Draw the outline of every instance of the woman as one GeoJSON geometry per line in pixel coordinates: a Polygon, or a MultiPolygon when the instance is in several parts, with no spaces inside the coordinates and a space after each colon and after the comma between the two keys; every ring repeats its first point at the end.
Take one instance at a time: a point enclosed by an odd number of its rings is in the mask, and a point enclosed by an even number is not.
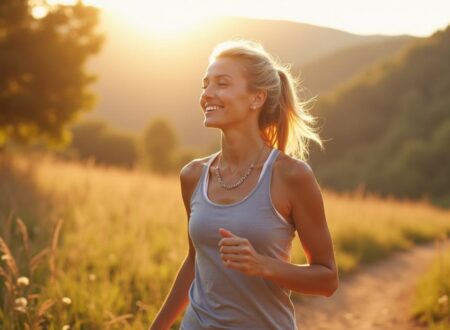
{"type": "Polygon", "coordinates": [[[326,221],[321,193],[311,168],[302,160],[307,154],[307,142],[312,139],[322,146],[321,140],[312,125],[316,121],[306,112],[305,104],[298,101],[295,82],[287,68],[280,65],[258,43],[242,40],[220,43],[213,52],[204,78],[200,104],[205,117],[204,126],[221,129],[221,150],[208,157],[192,161],[181,170],[180,177],[182,194],[188,218],[189,251],[170,292],[150,329],[155,330],[168,329],[187,306],[181,325],[181,330],[222,329],[241,329],[252,330],[275,329],[286,330],[297,329],[294,309],[290,296],[291,290],[306,294],[331,296],[338,286],[338,275],[331,238],[326,221]],[[291,245],[297,231],[309,264],[299,265],[290,263],[291,245]]]}

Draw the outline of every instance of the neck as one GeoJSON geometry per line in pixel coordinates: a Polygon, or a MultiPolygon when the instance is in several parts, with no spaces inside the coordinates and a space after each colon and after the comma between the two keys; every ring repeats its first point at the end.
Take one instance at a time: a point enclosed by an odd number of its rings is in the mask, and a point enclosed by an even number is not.
{"type": "Polygon", "coordinates": [[[243,136],[240,131],[226,134],[222,133],[221,140],[221,147],[222,151],[221,158],[221,168],[227,169],[231,172],[234,172],[238,169],[245,171],[248,166],[253,163],[256,167],[264,158],[264,156],[269,148],[265,143],[259,134],[249,135],[243,136]]]}

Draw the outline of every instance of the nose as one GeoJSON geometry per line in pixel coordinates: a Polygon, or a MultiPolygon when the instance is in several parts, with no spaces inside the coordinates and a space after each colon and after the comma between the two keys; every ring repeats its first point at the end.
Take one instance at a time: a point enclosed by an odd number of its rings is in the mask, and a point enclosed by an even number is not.
{"type": "Polygon", "coordinates": [[[206,97],[212,97],[213,95],[213,91],[211,87],[211,84],[210,84],[204,88],[202,92],[202,97],[208,98],[206,97]]]}
{"type": "Polygon", "coordinates": [[[214,94],[213,89],[208,86],[205,88],[204,88],[200,96],[200,102],[203,103],[213,98],[214,94]]]}

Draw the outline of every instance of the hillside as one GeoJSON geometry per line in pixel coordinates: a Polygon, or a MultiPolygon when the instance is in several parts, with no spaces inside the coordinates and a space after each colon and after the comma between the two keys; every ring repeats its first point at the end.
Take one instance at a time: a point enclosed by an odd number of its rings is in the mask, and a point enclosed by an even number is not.
{"type": "Polygon", "coordinates": [[[440,205],[450,206],[450,160],[448,150],[450,143],[450,64],[450,26],[443,31],[439,31],[428,38],[421,40],[391,60],[381,63],[343,86],[330,96],[317,104],[316,111],[324,121],[322,136],[328,140],[325,153],[314,152],[311,158],[323,184],[339,190],[353,189],[360,184],[365,185],[366,189],[380,193],[412,198],[428,197],[440,205]]]}
{"type": "Polygon", "coordinates": [[[395,54],[403,48],[415,42],[418,38],[413,38],[401,36],[384,41],[376,42],[369,44],[358,45],[345,48],[326,55],[310,62],[301,67],[301,72],[304,79],[304,83],[308,89],[313,94],[325,95],[341,84],[345,84],[350,79],[360,74],[378,62],[383,61],[395,54]]]}
{"type": "MultiPolygon", "coordinates": [[[[361,36],[332,29],[285,21],[274,21],[240,18],[219,18],[200,24],[194,30],[185,32],[181,37],[158,41],[145,32],[137,33],[110,16],[104,16],[101,28],[106,34],[107,39],[102,53],[89,64],[100,78],[94,90],[99,94],[98,109],[90,116],[99,116],[120,127],[132,130],[140,130],[148,120],[157,116],[164,116],[171,120],[179,132],[182,144],[194,146],[209,146],[218,135],[215,130],[208,130],[203,127],[203,116],[198,105],[201,78],[207,66],[207,58],[214,46],[219,42],[230,38],[241,37],[261,41],[269,51],[300,70],[303,65],[314,60],[345,49],[368,46],[385,48],[379,56],[390,56],[396,47],[387,48],[382,44],[390,39],[392,44],[402,44],[411,37],[361,36]]],[[[364,66],[368,61],[352,60],[347,73],[341,71],[336,79],[328,74],[318,80],[337,81],[359,69],[354,66],[364,66]]],[[[334,57],[328,59],[334,62],[334,57]]]]}

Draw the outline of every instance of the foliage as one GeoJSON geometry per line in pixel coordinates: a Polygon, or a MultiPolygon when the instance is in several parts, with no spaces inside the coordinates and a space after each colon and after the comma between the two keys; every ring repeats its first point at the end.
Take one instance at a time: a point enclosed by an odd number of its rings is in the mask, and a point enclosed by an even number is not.
{"type": "Polygon", "coordinates": [[[322,184],[340,191],[351,190],[363,184],[367,190],[385,195],[392,194],[400,197],[413,198],[427,197],[438,205],[450,207],[450,175],[448,170],[450,163],[448,148],[450,137],[450,76],[450,26],[443,30],[413,44],[397,57],[380,64],[337,89],[337,91],[317,104],[317,113],[326,120],[322,133],[325,143],[326,153],[319,153],[317,149],[312,153],[311,162],[322,184]]]}
{"type": "Polygon", "coordinates": [[[158,172],[169,172],[173,170],[174,166],[174,155],[177,145],[177,137],[174,129],[169,122],[162,118],[157,118],[148,123],[148,124],[144,130],[142,140],[143,157],[148,163],[151,169],[158,172]]]}
{"type": "MultiPolygon", "coordinates": [[[[39,269],[46,258],[50,261],[50,274],[48,277],[54,280],[55,276],[55,269],[54,265],[55,253],[61,222],[58,223],[53,235],[52,246],[45,248],[31,257],[29,234],[26,225],[17,217],[16,223],[20,236],[24,253],[22,262],[25,266],[19,268],[19,260],[13,254],[4,239],[0,236],[0,250],[1,254],[0,275],[1,283],[5,285],[0,288],[2,305],[0,312],[0,320],[3,327],[10,329],[39,329],[48,325],[49,321],[47,315],[51,310],[55,316],[64,315],[66,297],[58,300],[46,297],[45,292],[41,292],[43,284],[39,282],[42,280],[42,274],[39,269]]],[[[10,218],[5,221],[11,221],[10,218]]]]}
{"type": "Polygon", "coordinates": [[[80,112],[92,109],[95,97],[85,88],[96,78],[83,70],[83,65],[89,57],[99,51],[102,43],[102,37],[94,31],[98,18],[98,10],[93,7],[84,6],[81,2],[75,5],[46,5],[43,1],[13,0],[1,0],[0,6],[0,145],[11,139],[23,142],[29,142],[41,139],[52,145],[68,141],[67,126],[80,112]],[[48,15],[39,19],[33,17],[32,12],[37,5],[48,10],[48,15]]]}
{"type": "Polygon", "coordinates": [[[70,148],[76,151],[80,159],[93,159],[97,164],[112,165],[116,165],[128,167],[132,167],[136,163],[138,158],[137,139],[129,133],[122,132],[109,126],[105,122],[97,120],[82,121],[73,126],[72,130],[73,136],[70,148]]]}
{"type": "Polygon", "coordinates": [[[417,320],[429,329],[441,330],[450,329],[450,250],[447,242],[447,249],[444,249],[444,244],[439,248],[439,252],[433,264],[427,271],[418,284],[415,294],[413,312],[417,320]]]}

